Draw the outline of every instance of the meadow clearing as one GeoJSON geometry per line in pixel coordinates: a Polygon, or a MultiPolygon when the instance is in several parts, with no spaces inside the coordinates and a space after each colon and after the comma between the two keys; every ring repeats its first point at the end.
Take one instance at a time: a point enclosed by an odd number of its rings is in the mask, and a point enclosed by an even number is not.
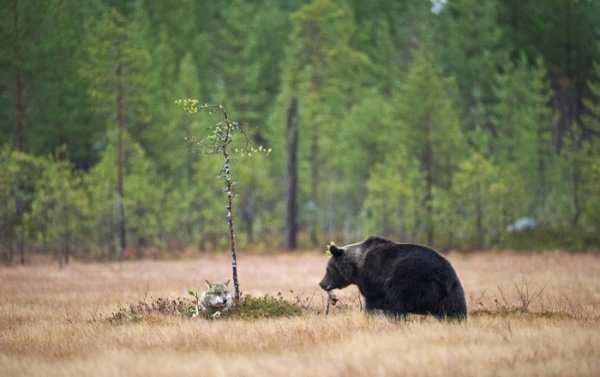
{"type": "Polygon", "coordinates": [[[600,256],[591,254],[490,252],[465,254],[451,253],[449,257],[460,277],[468,296],[470,317],[465,323],[445,323],[426,317],[411,317],[405,321],[393,321],[381,316],[368,316],[361,312],[357,289],[348,288],[337,293],[341,300],[328,316],[324,316],[325,294],[316,286],[325,271],[326,256],[316,253],[263,255],[243,254],[239,257],[241,290],[255,295],[279,293],[293,301],[299,298],[308,309],[300,317],[258,320],[210,320],[156,315],[135,323],[112,324],[104,319],[119,306],[152,297],[183,297],[187,287],[202,288],[204,279],[225,280],[231,275],[228,255],[207,255],[200,258],[174,261],[137,261],[103,264],[73,263],[61,271],[53,264],[0,268],[0,376],[404,376],[600,376],[600,256]]]}

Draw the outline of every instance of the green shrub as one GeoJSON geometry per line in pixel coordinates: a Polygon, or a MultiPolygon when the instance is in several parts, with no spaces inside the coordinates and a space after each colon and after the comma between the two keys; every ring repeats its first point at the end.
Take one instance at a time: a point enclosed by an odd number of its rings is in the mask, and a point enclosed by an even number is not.
{"type": "Polygon", "coordinates": [[[285,300],[280,294],[276,297],[265,295],[261,297],[256,297],[249,295],[242,297],[241,302],[233,306],[230,312],[225,315],[229,318],[250,319],[264,318],[289,317],[300,315],[302,312],[302,308],[298,305],[285,300]]]}
{"type": "Polygon", "coordinates": [[[580,227],[578,228],[542,228],[531,230],[516,232],[508,236],[502,246],[518,250],[537,250],[560,249],[571,251],[599,251],[600,237],[597,232],[591,231],[580,227]]]}
{"type": "MultiPolygon", "coordinates": [[[[108,316],[107,320],[111,323],[116,324],[121,324],[127,322],[140,322],[150,317],[163,316],[179,316],[189,318],[195,317],[196,311],[195,301],[185,298],[168,299],[159,297],[148,301],[144,300],[134,304],[125,305],[118,308],[108,316]]],[[[260,297],[256,297],[247,295],[242,298],[240,302],[232,307],[231,310],[213,319],[223,319],[227,318],[236,319],[255,319],[298,316],[302,313],[302,308],[298,304],[292,303],[286,300],[280,295],[275,297],[267,295],[260,297]]],[[[201,318],[210,319],[203,313],[199,313],[201,318]]]]}

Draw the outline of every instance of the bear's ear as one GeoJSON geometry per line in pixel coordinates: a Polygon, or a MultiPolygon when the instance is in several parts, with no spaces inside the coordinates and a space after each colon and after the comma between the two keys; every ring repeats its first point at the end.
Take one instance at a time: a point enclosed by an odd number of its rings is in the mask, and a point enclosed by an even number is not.
{"type": "Polygon", "coordinates": [[[342,255],[343,255],[344,251],[343,249],[339,248],[335,245],[334,244],[330,244],[329,249],[330,252],[333,257],[338,257],[342,255]]]}

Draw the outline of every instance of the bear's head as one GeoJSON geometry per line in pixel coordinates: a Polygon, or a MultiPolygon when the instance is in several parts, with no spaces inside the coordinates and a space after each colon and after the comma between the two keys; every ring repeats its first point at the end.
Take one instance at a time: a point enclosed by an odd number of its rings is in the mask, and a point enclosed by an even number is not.
{"type": "Polygon", "coordinates": [[[334,244],[330,244],[328,249],[331,256],[328,262],[325,275],[319,284],[323,290],[327,291],[344,288],[352,283],[352,276],[354,272],[354,264],[352,258],[349,258],[349,254],[347,254],[345,249],[338,247],[334,244]]]}
{"type": "Polygon", "coordinates": [[[355,282],[359,264],[362,255],[374,247],[391,241],[375,236],[370,236],[364,241],[339,247],[332,243],[329,245],[328,250],[331,255],[327,265],[326,273],[319,285],[323,290],[328,291],[335,289],[342,289],[355,282]]]}

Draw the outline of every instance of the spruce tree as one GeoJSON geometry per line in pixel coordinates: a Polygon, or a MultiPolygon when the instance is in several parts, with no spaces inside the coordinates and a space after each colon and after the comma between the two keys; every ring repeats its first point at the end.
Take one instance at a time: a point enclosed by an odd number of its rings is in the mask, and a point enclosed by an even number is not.
{"type": "MultiPolygon", "coordinates": [[[[523,184],[526,196],[521,198],[522,216],[535,216],[544,214],[546,200],[549,194],[548,189],[552,187],[548,170],[552,165],[552,124],[554,120],[553,114],[548,105],[551,95],[543,61],[539,58],[532,68],[523,55],[517,63],[507,65],[504,73],[498,75],[494,89],[497,101],[493,108],[493,120],[494,161],[511,174],[520,176],[523,184]]],[[[545,213],[544,217],[552,215],[545,213]]]]}
{"type": "MultiPolygon", "coordinates": [[[[310,239],[313,244],[318,243],[320,228],[319,219],[325,214],[322,195],[324,190],[328,190],[327,195],[332,197],[332,187],[322,187],[321,181],[331,173],[328,163],[327,155],[333,152],[337,137],[334,125],[360,98],[363,83],[367,80],[365,73],[370,63],[366,55],[351,46],[351,37],[354,33],[355,27],[351,10],[345,5],[329,0],[315,0],[303,6],[292,15],[292,28],[284,73],[284,88],[279,102],[282,115],[291,96],[297,96],[302,113],[300,126],[303,131],[300,136],[301,160],[307,161],[309,166],[309,204],[306,209],[309,213],[310,239]]],[[[284,117],[280,116],[279,127],[285,125],[284,117]]],[[[335,208],[334,201],[327,201],[335,208]]],[[[334,183],[334,179],[326,181],[334,183]]]]}
{"type": "Polygon", "coordinates": [[[445,190],[450,189],[452,174],[461,158],[461,153],[464,143],[455,106],[449,96],[451,92],[451,82],[443,78],[428,50],[424,43],[415,53],[410,69],[404,82],[395,96],[395,102],[397,106],[396,115],[398,119],[400,132],[398,137],[407,147],[408,157],[417,160],[422,177],[422,201],[423,215],[418,217],[422,218],[426,241],[431,245],[434,241],[434,185],[445,190]]]}
{"type": "Polygon", "coordinates": [[[124,135],[126,130],[134,139],[143,142],[143,130],[149,121],[149,100],[147,79],[150,63],[150,54],[142,48],[136,39],[140,35],[136,32],[138,25],[125,17],[114,7],[104,13],[101,19],[88,30],[85,44],[86,48],[84,61],[80,70],[81,75],[88,83],[88,92],[97,116],[112,128],[116,128],[116,176],[114,201],[118,212],[116,228],[119,241],[118,258],[127,246],[126,231],[124,176],[124,135]]]}

